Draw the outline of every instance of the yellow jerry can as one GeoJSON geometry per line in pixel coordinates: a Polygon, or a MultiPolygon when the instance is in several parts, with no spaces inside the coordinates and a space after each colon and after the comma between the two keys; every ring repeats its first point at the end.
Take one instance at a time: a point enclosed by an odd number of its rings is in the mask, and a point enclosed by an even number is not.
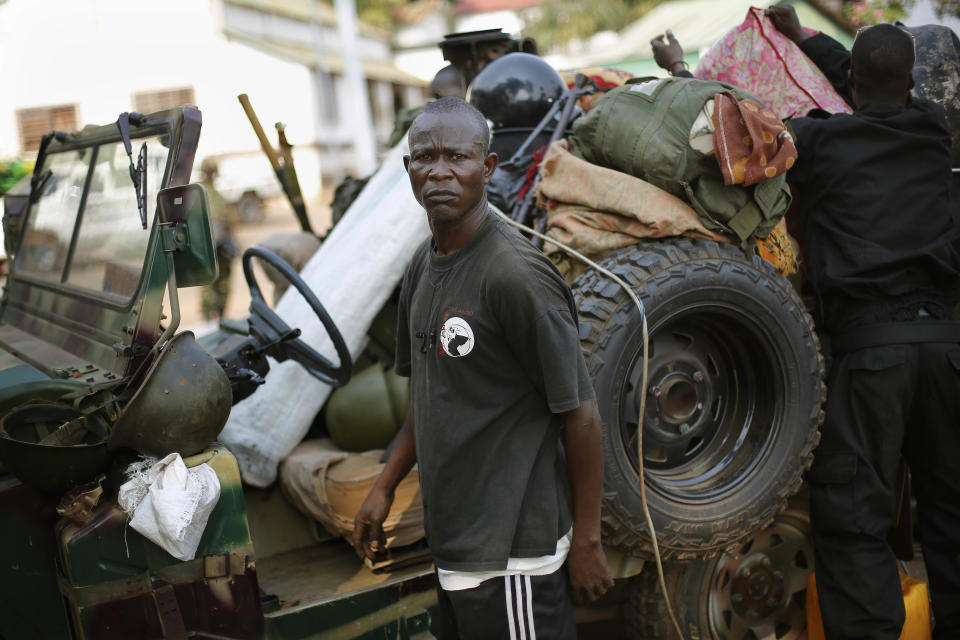
{"type": "MultiPolygon", "coordinates": [[[[899,640],[931,640],[932,634],[929,599],[929,594],[927,584],[901,573],[900,577],[906,612],[904,623],[899,640]]],[[[811,573],[808,580],[808,587],[806,593],[806,609],[808,633],[808,640],[825,640],[825,636],[817,594],[815,573],[811,573]]]]}

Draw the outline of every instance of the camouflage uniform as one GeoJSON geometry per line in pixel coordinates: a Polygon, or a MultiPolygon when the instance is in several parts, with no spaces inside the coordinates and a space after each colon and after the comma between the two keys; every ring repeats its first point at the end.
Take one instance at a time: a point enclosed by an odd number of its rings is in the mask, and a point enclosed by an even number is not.
{"type": "Polygon", "coordinates": [[[230,288],[230,282],[232,261],[236,254],[236,248],[232,235],[232,222],[226,202],[213,185],[213,175],[206,175],[202,183],[207,192],[210,213],[216,244],[216,248],[219,273],[217,280],[203,288],[201,299],[201,311],[206,319],[213,319],[222,317],[227,304],[230,288]]]}

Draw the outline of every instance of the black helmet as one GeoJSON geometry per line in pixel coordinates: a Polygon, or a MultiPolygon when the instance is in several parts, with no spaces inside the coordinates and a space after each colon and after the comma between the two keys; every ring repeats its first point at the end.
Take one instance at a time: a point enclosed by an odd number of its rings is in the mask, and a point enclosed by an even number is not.
{"type": "Polygon", "coordinates": [[[559,73],[542,59],[534,55],[520,52],[506,55],[490,63],[477,75],[470,87],[467,100],[474,106],[493,124],[494,129],[521,127],[536,127],[555,101],[560,98],[566,87],[559,73]]]}

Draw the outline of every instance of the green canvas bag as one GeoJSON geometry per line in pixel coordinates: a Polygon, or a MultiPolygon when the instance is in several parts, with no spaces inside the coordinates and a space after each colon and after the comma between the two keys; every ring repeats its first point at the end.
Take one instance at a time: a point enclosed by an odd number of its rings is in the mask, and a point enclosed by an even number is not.
{"type": "Polygon", "coordinates": [[[698,214],[706,228],[734,234],[746,248],[755,237],[765,237],[783,216],[790,204],[791,196],[784,174],[748,187],[740,185],[725,185],[716,157],[696,150],[690,145],[690,130],[706,103],[718,93],[729,90],[739,99],[748,98],[762,102],[743,90],[727,83],[672,77],[668,78],[638,78],[608,92],[592,110],[574,122],[570,151],[591,163],[628,173],[645,180],[688,202],[698,214]]]}

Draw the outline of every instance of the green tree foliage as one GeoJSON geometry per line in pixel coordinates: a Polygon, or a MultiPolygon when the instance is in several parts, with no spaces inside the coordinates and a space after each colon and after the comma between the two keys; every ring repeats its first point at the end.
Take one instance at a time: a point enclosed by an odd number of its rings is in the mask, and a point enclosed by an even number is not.
{"type": "Polygon", "coordinates": [[[404,0],[357,0],[356,3],[358,19],[371,25],[386,29],[393,29],[395,25],[394,16],[394,11],[398,7],[409,3],[404,0]]]}
{"type": "Polygon", "coordinates": [[[23,177],[33,171],[33,166],[32,162],[24,162],[17,160],[9,162],[0,162],[0,195],[4,194],[18,182],[23,177]]]}
{"type": "MultiPolygon", "coordinates": [[[[586,2],[575,0],[547,0],[537,8],[539,14],[528,26],[528,34],[536,39],[541,49],[545,51],[575,39],[584,39],[600,31],[607,30],[618,31],[665,0],[593,0],[586,2]]],[[[844,0],[843,13],[854,25],[863,26],[905,19],[917,0],[844,0]]],[[[960,0],[933,0],[936,11],[941,18],[950,16],[960,18],[960,0]]],[[[396,0],[363,0],[369,2],[388,2],[396,0]]]]}
{"type": "MultiPolygon", "coordinates": [[[[904,19],[918,0],[845,0],[843,7],[844,14],[856,25],[864,26],[904,19]]],[[[940,18],[951,17],[960,18],[960,0],[933,0],[934,9],[940,18]]]]}
{"type": "Polygon", "coordinates": [[[941,18],[947,16],[960,18],[960,0],[935,0],[935,6],[937,13],[941,18]]]}
{"type": "MultiPolygon", "coordinates": [[[[396,26],[395,14],[398,8],[407,7],[416,3],[409,0],[354,0],[358,19],[366,24],[392,31],[396,26]]],[[[320,0],[325,4],[331,7],[335,6],[333,0],[320,0]]]]}
{"type": "Polygon", "coordinates": [[[914,0],[855,0],[845,2],[843,6],[843,13],[855,26],[868,26],[880,23],[887,23],[904,19],[914,0]]]}
{"type": "Polygon", "coordinates": [[[606,30],[618,31],[633,21],[639,18],[663,0],[592,0],[588,3],[577,0],[547,0],[538,7],[538,16],[528,25],[527,34],[535,38],[541,51],[546,51],[556,46],[561,46],[575,39],[585,39],[598,32],[606,30]]]}

